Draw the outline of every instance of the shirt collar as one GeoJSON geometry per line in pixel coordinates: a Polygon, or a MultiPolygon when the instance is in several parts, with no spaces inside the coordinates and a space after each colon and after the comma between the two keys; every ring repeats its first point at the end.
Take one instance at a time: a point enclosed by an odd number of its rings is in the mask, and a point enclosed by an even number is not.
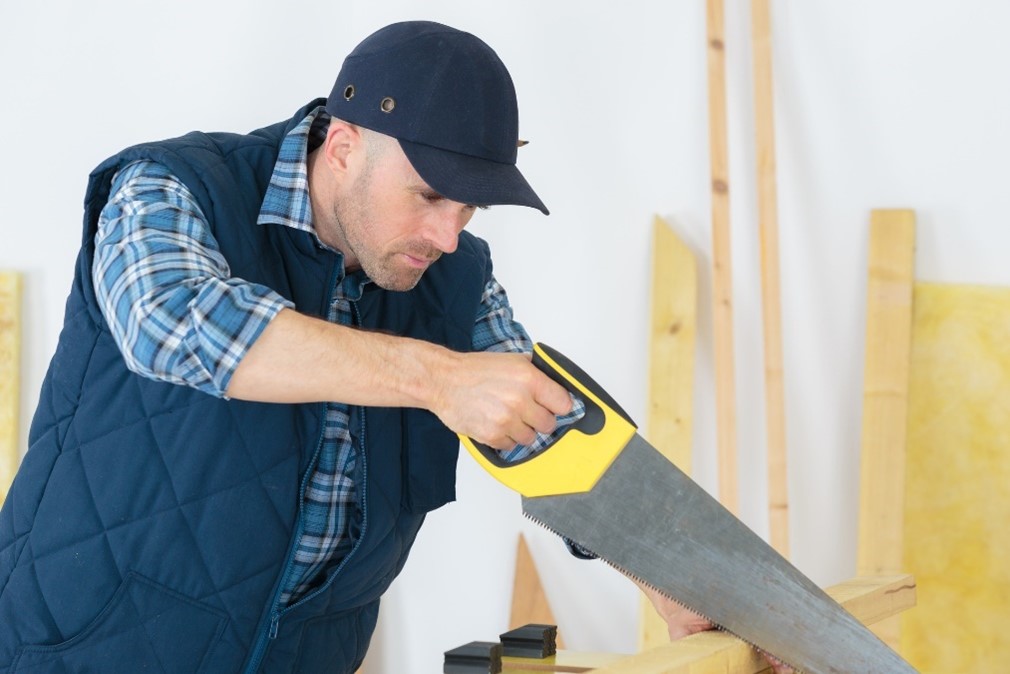
{"type": "Polygon", "coordinates": [[[312,219],[311,201],[309,196],[307,168],[308,145],[312,140],[318,145],[320,133],[324,139],[329,116],[322,106],[318,106],[287,134],[282,142],[269,184],[258,215],[257,224],[279,224],[315,234],[312,219]]]}
{"type": "Polygon", "coordinates": [[[307,159],[309,152],[319,146],[325,140],[330,117],[323,106],[318,106],[287,134],[283,140],[257,220],[258,225],[282,225],[312,234],[318,246],[336,253],[340,260],[339,293],[351,299],[360,298],[364,286],[371,281],[361,270],[345,276],[342,253],[323,242],[317,235],[312,220],[312,212],[308,181],[307,159]]]}

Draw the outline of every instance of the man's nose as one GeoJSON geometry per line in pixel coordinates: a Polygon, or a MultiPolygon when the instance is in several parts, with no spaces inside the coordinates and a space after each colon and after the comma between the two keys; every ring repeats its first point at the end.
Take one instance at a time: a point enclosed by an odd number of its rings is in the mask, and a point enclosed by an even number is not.
{"type": "Polygon", "coordinates": [[[453,207],[441,210],[428,229],[428,240],[440,251],[447,254],[454,252],[457,248],[459,235],[469,220],[471,215],[464,206],[453,204],[453,207]]]}

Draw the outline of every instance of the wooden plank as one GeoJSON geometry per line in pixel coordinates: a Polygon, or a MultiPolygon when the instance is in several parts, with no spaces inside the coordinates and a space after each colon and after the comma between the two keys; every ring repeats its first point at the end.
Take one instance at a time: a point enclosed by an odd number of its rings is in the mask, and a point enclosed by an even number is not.
{"type": "MultiPolygon", "coordinates": [[[[894,209],[872,211],[869,251],[862,432],[861,441],[861,476],[857,572],[861,575],[896,573],[904,570],[902,559],[906,437],[913,295],[915,222],[915,211],[894,209]]],[[[895,649],[899,647],[900,621],[894,620],[877,626],[876,633],[895,649]]]]}
{"type": "MultiPolygon", "coordinates": [[[[680,239],[666,221],[657,216],[653,224],[653,240],[648,434],[651,444],[689,476],[691,470],[693,390],[697,310],[697,264],[694,254],[680,239]]],[[[667,626],[646,597],[641,596],[639,649],[644,650],[668,641],[667,626]]]]}
{"type": "Polygon", "coordinates": [[[694,254],[681,240],[666,221],[657,216],[653,224],[653,240],[648,430],[649,442],[689,476],[691,470],[693,389],[697,312],[697,265],[694,254]]]}
{"type": "Polygon", "coordinates": [[[769,0],[752,0],[751,18],[755,95],[755,119],[762,296],[768,481],[770,544],[785,557],[789,557],[789,523],[783,349],[782,344],[776,160],[774,121],[771,26],[769,0]]]}
{"type": "Polygon", "coordinates": [[[1010,535],[1006,534],[1010,513],[1010,343],[1010,288],[926,283],[915,284],[909,392],[904,531],[904,567],[916,576],[922,598],[916,610],[902,616],[901,653],[921,672],[1003,672],[1010,661],[1010,610],[1010,535]]]}
{"type": "Polygon", "coordinates": [[[0,272],[0,504],[4,500],[19,464],[18,440],[20,379],[21,299],[21,275],[15,272],[0,272]]]}
{"type": "Polygon", "coordinates": [[[536,672],[573,672],[578,673],[592,671],[619,661],[627,656],[623,654],[584,652],[568,651],[560,650],[553,656],[542,659],[521,658],[506,656],[502,658],[502,669],[513,674],[522,674],[536,672]]]}
{"type": "MultiPolygon", "coordinates": [[[[766,662],[749,644],[727,633],[719,632],[704,632],[617,661],[613,664],[592,671],[596,674],[759,674],[770,671],[766,662]]],[[[897,615],[916,604],[916,588],[913,576],[905,575],[857,578],[827,589],[827,592],[864,624],[897,615]]]]}
{"type": "Polygon", "coordinates": [[[708,86],[712,224],[713,248],[713,315],[719,488],[719,496],[721,503],[736,515],[739,510],[739,502],[733,337],[729,194],[725,80],[724,13],[723,0],[707,0],[708,86]]]}
{"type": "MultiPolygon", "coordinates": [[[[516,565],[509,626],[509,630],[529,624],[540,624],[557,625],[535,565],[524,537],[521,533],[518,540],[516,565]]],[[[565,647],[559,630],[555,643],[559,649],[565,647]]]]}

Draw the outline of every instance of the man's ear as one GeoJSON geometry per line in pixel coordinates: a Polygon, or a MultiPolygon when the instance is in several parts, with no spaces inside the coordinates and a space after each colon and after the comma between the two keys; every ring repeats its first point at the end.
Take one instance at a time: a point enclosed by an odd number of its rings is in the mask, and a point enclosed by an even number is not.
{"type": "Polygon", "coordinates": [[[365,147],[361,132],[356,126],[338,119],[333,119],[330,123],[325,141],[320,150],[330,171],[338,180],[346,177],[357,169],[356,164],[364,160],[365,147]]]}

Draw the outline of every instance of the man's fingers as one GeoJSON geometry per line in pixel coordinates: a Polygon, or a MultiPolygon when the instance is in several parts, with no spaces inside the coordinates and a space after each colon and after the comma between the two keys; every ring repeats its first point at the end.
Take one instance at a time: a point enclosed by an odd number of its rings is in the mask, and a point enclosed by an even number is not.
{"type": "Polygon", "coordinates": [[[549,378],[544,374],[541,383],[535,393],[535,401],[548,410],[555,416],[562,416],[572,411],[572,399],[567,390],[563,387],[549,378]]]}
{"type": "Polygon", "coordinates": [[[557,423],[556,417],[550,410],[538,405],[534,405],[529,408],[524,416],[523,420],[533,431],[543,434],[549,434],[555,430],[557,423]]]}

